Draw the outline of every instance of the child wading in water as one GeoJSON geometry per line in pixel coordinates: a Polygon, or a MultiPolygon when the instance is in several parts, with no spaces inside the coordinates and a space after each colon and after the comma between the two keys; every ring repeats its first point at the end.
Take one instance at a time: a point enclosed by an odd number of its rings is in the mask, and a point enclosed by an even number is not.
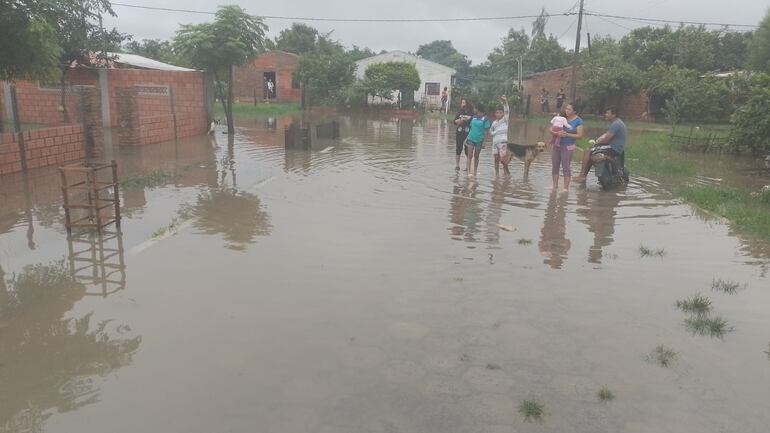
{"type": "Polygon", "coordinates": [[[508,148],[508,120],[510,116],[510,112],[506,96],[501,96],[502,108],[498,108],[495,113],[496,120],[492,123],[490,130],[492,141],[494,161],[495,176],[499,175],[499,165],[502,163],[505,176],[510,174],[508,166],[512,156],[508,148]]]}
{"type": "Polygon", "coordinates": [[[478,170],[479,158],[486,132],[491,126],[490,120],[484,115],[485,111],[483,105],[479,104],[474,107],[474,116],[470,122],[470,131],[466,139],[467,159],[467,171],[469,171],[469,177],[475,176],[478,170]],[[471,164],[473,161],[473,169],[471,172],[471,164]]]}

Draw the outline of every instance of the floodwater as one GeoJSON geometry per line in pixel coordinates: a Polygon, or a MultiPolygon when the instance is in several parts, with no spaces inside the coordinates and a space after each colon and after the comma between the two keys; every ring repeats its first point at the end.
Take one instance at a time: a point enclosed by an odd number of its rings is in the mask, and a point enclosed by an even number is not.
{"type": "MultiPolygon", "coordinates": [[[[484,149],[477,181],[454,172],[452,126],[439,119],[400,120],[341,117],[341,139],[316,142],[311,150],[284,150],[283,119],[242,122],[236,136],[216,135],[120,151],[119,162],[123,177],[160,170],[168,176],[154,185],[122,188],[123,232],[107,240],[85,237],[69,243],[63,225],[58,174],[54,169],[0,179],[0,432],[126,432],[407,433],[598,432],[650,433],[767,432],[770,424],[770,247],[672,198],[664,185],[635,175],[627,189],[600,193],[594,182],[563,195],[550,194],[550,157],[545,153],[534,163],[529,179],[522,179],[522,165],[514,160],[511,178],[494,179],[489,148],[484,149]],[[726,319],[728,332],[720,337],[692,333],[674,303],[698,293],[710,298],[713,314],[726,319]],[[545,413],[540,422],[527,422],[517,408],[528,397],[541,401],[545,413]],[[652,362],[647,356],[661,344],[677,353],[667,368],[652,362]],[[102,246],[106,257],[79,255],[74,279],[69,259],[80,250],[102,246]],[[733,294],[711,290],[716,278],[742,284],[733,294]],[[605,385],[616,399],[599,403],[597,393],[605,385]],[[640,246],[663,251],[661,256],[641,257],[640,246]]],[[[536,141],[545,131],[517,124],[518,141],[536,141]]]]}

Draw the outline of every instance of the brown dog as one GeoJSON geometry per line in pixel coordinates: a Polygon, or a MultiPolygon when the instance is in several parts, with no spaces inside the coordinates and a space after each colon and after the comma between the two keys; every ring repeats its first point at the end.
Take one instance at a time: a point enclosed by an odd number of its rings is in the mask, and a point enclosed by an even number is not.
{"type": "Polygon", "coordinates": [[[541,141],[534,145],[525,145],[513,143],[508,143],[508,147],[512,154],[515,157],[524,163],[525,168],[524,173],[525,178],[528,177],[530,165],[537,157],[541,153],[546,150],[546,144],[541,141]]]}

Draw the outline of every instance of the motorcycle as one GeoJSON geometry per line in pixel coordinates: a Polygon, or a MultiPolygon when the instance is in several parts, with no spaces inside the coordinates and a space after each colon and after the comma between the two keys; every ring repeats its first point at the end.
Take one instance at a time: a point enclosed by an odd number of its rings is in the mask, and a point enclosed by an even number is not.
{"type": "Polygon", "coordinates": [[[615,186],[628,184],[629,178],[629,172],[623,165],[621,159],[623,155],[618,158],[614,157],[610,152],[612,146],[606,145],[595,146],[595,140],[590,140],[591,147],[591,157],[597,178],[603,190],[608,190],[615,186]]]}

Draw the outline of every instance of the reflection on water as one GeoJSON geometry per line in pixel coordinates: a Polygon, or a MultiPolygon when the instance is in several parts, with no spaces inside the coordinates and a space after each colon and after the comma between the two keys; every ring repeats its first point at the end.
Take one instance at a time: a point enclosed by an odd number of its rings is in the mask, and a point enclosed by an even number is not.
{"type": "Polygon", "coordinates": [[[32,432],[43,431],[44,423],[55,412],[69,412],[100,401],[97,377],[102,377],[132,362],[132,357],[141,343],[141,337],[122,337],[131,331],[127,326],[116,326],[108,321],[94,323],[91,314],[76,318],[63,317],[85,293],[87,289],[72,277],[62,261],[46,264],[28,265],[19,273],[7,278],[0,267],[0,391],[0,432],[32,432]]]}
{"type": "Polygon", "coordinates": [[[248,244],[253,243],[255,237],[269,235],[271,230],[270,219],[256,195],[230,188],[222,188],[210,190],[199,195],[196,204],[192,207],[191,212],[195,219],[194,226],[206,234],[220,234],[227,243],[226,248],[237,250],[244,250],[248,244]]]}
{"type": "Polygon", "coordinates": [[[549,199],[543,223],[539,245],[540,252],[545,257],[544,263],[555,269],[561,269],[563,263],[566,258],[571,246],[571,242],[566,236],[566,223],[567,195],[552,192],[549,199]]]}
{"type": "MultiPolygon", "coordinates": [[[[614,432],[659,431],[698,433],[729,431],[765,433],[768,418],[756,405],[769,399],[770,373],[764,353],[770,321],[756,309],[770,302],[767,291],[753,289],[766,283],[767,244],[735,238],[721,223],[692,217],[692,212],[650,179],[634,178],[627,188],[603,193],[592,182],[565,195],[550,194],[550,158],[541,154],[525,181],[520,160],[511,163],[511,177],[494,178],[489,147],[484,150],[477,180],[454,170],[454,130],[443,118],[404,119],[354,116],[340,118],[341,138],[314,141],[310,149],[284,149],[284,126],[299,120],[312,128],[321,118],[240,121],[237,133],[119,150],[121,175],[165,172],[159,184],[121,190],[124,219],[118,238],[63,240],[57,173],[29,175],[27,189],[20,178],[1,179],[0,201],[0,431],[210,432],[255,430],[280,433],[383,432],[460,433],[488,431],[614,432]],[[715,307],[737,329],[722,341],[704,342],[688,334],[673,303],[732,273],[751,288],[731,297],[712,296],[715,307]],[[523,425],[515,407],[530,395],[542,396],[549,413],[541,426],[523,425]],[[681,353],[681,363],[669,370],[654,369],[641,358],[660,343],[681,353]],[[664,260],[639,260],[636,252],[641,239],[671,252],[664,260]],[[621,397],[609,405],[596,405],[596,392],[604,383],[621,397]],[[154,237],[175,215],[183,222],[173,236],[154,237]],[[120,322],[142,328],[143,341],[120,322]],[[28,248],[31,224],[35,250],[28,248]],[[30,266],[64,257],[64,262],[30,266]]],[[[539,142],[548,132],[546,126],[516,123],[510,132],[517,142],[539,142]]]]}

